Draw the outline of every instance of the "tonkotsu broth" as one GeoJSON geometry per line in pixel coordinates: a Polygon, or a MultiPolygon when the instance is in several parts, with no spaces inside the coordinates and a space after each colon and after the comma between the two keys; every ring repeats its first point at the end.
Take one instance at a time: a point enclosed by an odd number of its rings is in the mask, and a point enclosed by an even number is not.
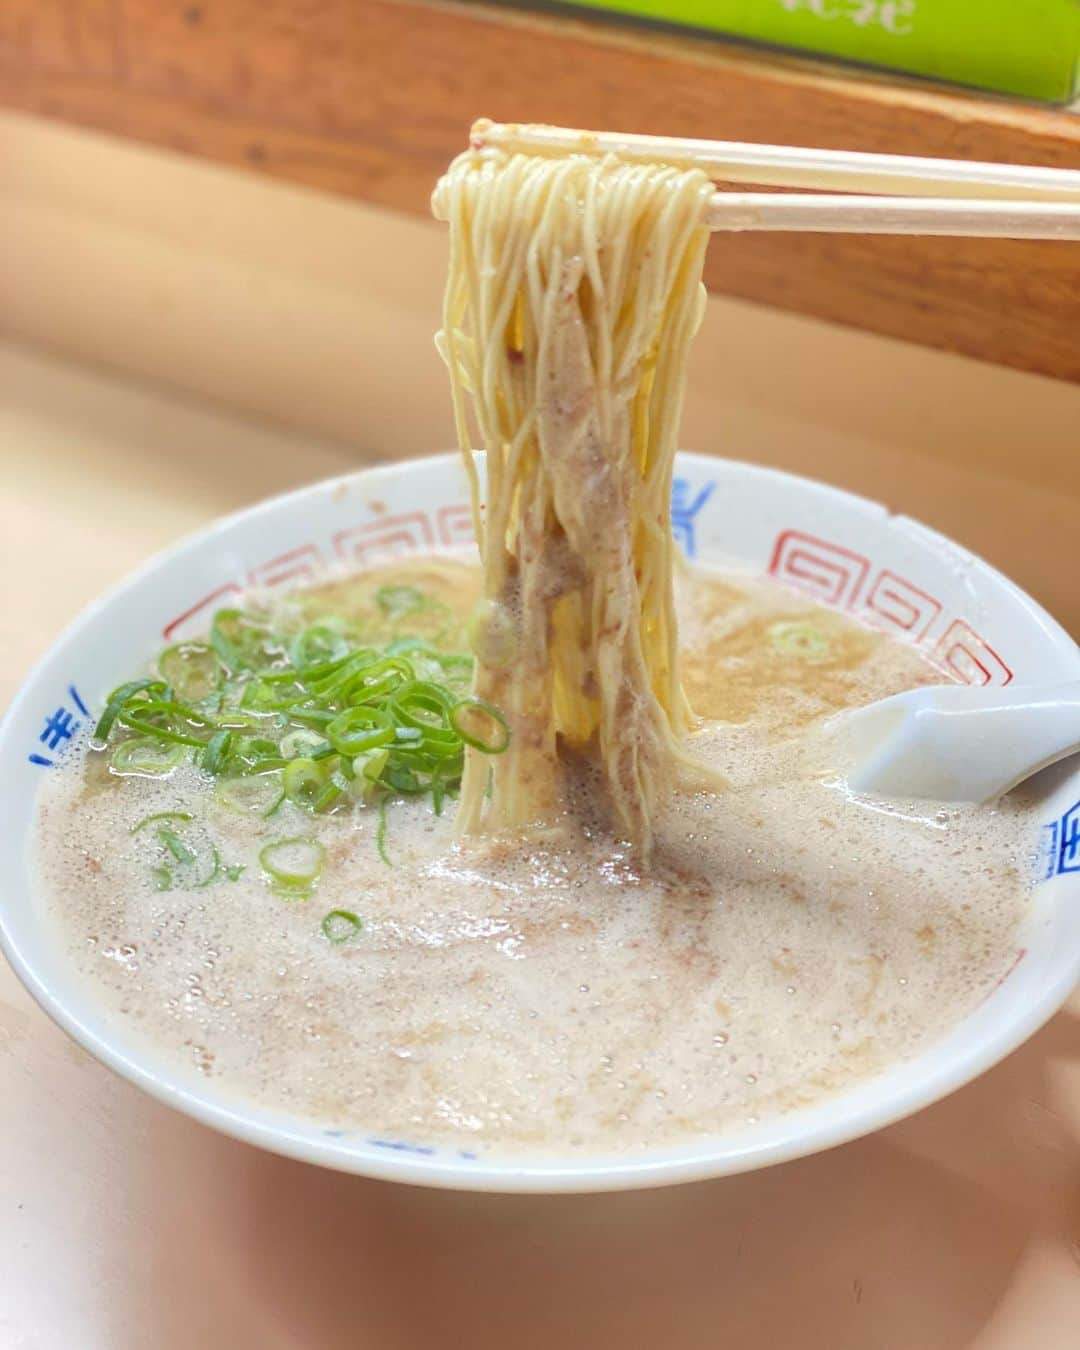
{"type": "MultiPolygon", "coordinates": [[[[436,819],[428,799],[389,806],[384,864],[375,846],[377,812],[361,806],[315,820],[287,802],[272,821],[238,815],[216,803],[205,775],[185,766],[166,779],[110,777],[99,757],[73,753],[44,789],[37,860],[70,957],[121,1018],[233,1094],[378,1138],[488,1152],[609,1151],[679,1143],[811,1102],[920,1049],[973,1008],[1012,965],[1026,896],[1025,851],[1035,828],[1022,802],[965,809],[859,803],[816,780],[796,732],[823,714],[941,678],[917,653],[762,580],[689,571],[678,582],[686,687],[696,711],[710,721],[694,743],[732,782],[721,795],[679,793],[660,818],[650,873],[641,875],[628,848],[611,835],[595,769],[583,761],[563,765],[572,808],[543,834],[454,845],[451,813],[436,819]],[[154,890],[138,821],[159,811],[189,811],[228,862],[247,864],[237,881],[204,890],[154,890]],[[315,833],[327,847],[327,861],[312,899],[283,901],[261,879],[256,856],[268,838],[315,833]],[[339,946],[327,942],[319,923],[333,909],[355,912],[364,928],[339,946]]],[[[283,603],[305,613],[368,613],[376,586],[411,583],[439,595],[452,612],[429,637],[458,643],[478,585],[465,563],[417,560],[296,594],[283,603]]]]}

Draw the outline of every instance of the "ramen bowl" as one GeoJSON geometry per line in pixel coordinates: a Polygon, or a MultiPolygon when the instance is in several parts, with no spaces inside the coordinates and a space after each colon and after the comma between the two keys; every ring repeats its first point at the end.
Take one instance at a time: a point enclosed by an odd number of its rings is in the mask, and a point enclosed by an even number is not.
{"type": "MultiPolygon", "coordinates": [[[[379,558],[468,543],[473,537],[466,477],[457,455],[388,465],[308,487],[232,515],[158,556],[80,616],[29,676],[0,729],[2,760],[0,870],[7,882],[0,908],[0,940],[16,973],[49,1016],[95,1057],[158,1099],[229,1135],[308,1162],[391,1180],[461,1188],[512,1191],[601,1190],[673,1183],[743,1171],[809,1154],[875,1130],[949,1093],[1002,1059],[1052,1015],[1080,977],[1080,764],[1059,766],[1039,779],[1037,820],[1026,850],[1035,879],[1010,970],[982,1004],[921,1053],[816,1104],[722,1134],[662,1149],[579,1156],[553,1142],[543,1154],[486,1157],[357,1129],[345,1131],[245,1101],[150,1042],[112,1012],[71,965],[35,877],[31,846],[38,788],[64,755],[79,754],[79,732],[90,723],[108,693],[162,644],[198,634],[215,610],[250,586],[286,587],[316,580],[329,568],[362,565],[379,558]]],[[[691,559],[763,574],[921,648],[950,676],[970,684],[1044,683],[1080,678],[1077,644],[1034,601],[994,569],[940,535],[869,501],[811,481],[747,464],[685,453],[678,458],[672,503],[673,532],[691,559]]]]}

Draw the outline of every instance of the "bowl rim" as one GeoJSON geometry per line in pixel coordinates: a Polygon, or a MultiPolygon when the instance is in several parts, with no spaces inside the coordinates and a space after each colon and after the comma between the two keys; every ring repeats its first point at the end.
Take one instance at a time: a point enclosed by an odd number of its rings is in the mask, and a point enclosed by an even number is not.
{"type": "MultiPolygon", "coordinates": [[[[27,877],[25,885],[8,885],[0,898],[0,949],[25,988],[50,1019],[100,1062],[159,1101],[228,1136],[287,1157],[378,1179],[462,1190],[532,1193],[594,1192],[675,1184],[734,1174],[804,1157],[855,1140],[897,1121],[957,1090],[1009,1055],[1052,1017],[1080,979],[1080,943],[1055,978],[1045,981],[1003,1031],[956,1053],[950,1061],[913,1080],[905,1070],[920,1059],[901,1061],[816,1105],[773,1119],[792,1124],[772,1141],[741,1145],[736,1131],[660,1150],[559,1159],[557,1152],[531,1163],[509,1155],[471,1160],[390,1143],[378,1149],[369,1138],[360,1144],[279,1113],[219,1092],[213,1099],[184,1085],[185,1071],[163,1054],[159,1068],[151,1067],[84,1022],[73,1002],[49,987],[11,929],[7,914],[22,889],[28,901],[37,893],[27,877]],[[864,1087],[873,1099],[815,1127],[814,1116],[835,1114],[828,1106],[843,1099],[857,1103],[864,1087]]],[[[88,604],[71,620],[30,668],[0,722],[0,764],[14,752],[16,731],[41,677],[61,649],[78,641],[84,629],[133,587],[181,555],[229,533],[238,524],[317,494],[408,472],[417,466],[461,461],[457,451],[374,464],[273,495],[215,519],[151,555],[88,604]]],[[[914,521],[922,535],[981,565],[1014,602],[1038,620],[1048,640],[1070,653],[1080,676],[1080,649],[1063,627],[1027,592],[989,563],[933,528],[914,521]]],[[[747,461],[681,451],[676,463],[718,466],[762,480],[779,480],[892,515],[880,502],[818,480],[747,461]]]]}

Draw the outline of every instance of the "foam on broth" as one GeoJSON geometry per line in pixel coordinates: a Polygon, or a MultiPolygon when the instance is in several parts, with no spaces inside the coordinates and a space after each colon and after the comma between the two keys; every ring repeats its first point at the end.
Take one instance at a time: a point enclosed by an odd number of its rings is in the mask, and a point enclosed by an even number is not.
{"type": "MultiPolygon", "coordinates": [[[[119,1017],[234,1095],[378,1137],[488,1152],[613,1151],[683,1142],[814,1101],[919,1050],[971,1010],[1011,966],[1027,897],[1026,856],[1036,828],[1022,799],[983,809],[859,802],[816,778],[799,733],[823,714],[941,678],[916,652],[762,580],[690,571],[678,582],[688,693],[707,723],[695,745],[731,779],[725,794],[679,793],[660,819],[653,865],[645,876],[612,833],[593,772],[583,760],[565,764],[571,808],[553,827],[530,837],[454,845],[450,817],[437,818],[426,800],[390,806],[384,865],[375,846],[376,812],[361,807],[315,821],[287,802],[271,822],[239,815],[215,802],[203,775],[187,767],[164,779],[110,777],[98,758],[73,753],[44,789],[36,849],[53,914],[74,962],[119,1017]],[[131,827],[156,811],[189,811],[226,862],[247,864],[238,881],[202,890],[156,892],[148,873],[148,840],[131,827]],[[316,894],[308,901],[282,901],[261,880],[257,852],[272,837],[317,833],[328,856],[316,894]],[[334,908],[358,914],[363,931],[334,947],[319,923],[334,908]]],[[[399,581],[436,591],[462,623],[477,589],[473,568],[416,560],[302,593],[283,602],[304,610],[364,613],[376,586],[399,581]]]]}

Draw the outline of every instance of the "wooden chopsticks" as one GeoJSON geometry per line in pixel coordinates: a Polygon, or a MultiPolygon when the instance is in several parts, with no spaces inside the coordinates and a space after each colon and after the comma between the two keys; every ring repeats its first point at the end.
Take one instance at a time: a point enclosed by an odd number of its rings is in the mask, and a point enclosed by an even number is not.
{"type": "Polygon", "coordinates": [[[624,160],[657,161],[685,168],[700,167],[716,181],[801,189],[803,193],[725,192],[714,195],[706,217],[714,230],[778,230],[1030,238],[1058,240],[1080,239],[1080,171],[1038,167],[717,141],[591,132],[542,125],[498,124],[482,118],[471,130],[473,148],[556,156],[572,154],[615,155],[624,160]]]}

